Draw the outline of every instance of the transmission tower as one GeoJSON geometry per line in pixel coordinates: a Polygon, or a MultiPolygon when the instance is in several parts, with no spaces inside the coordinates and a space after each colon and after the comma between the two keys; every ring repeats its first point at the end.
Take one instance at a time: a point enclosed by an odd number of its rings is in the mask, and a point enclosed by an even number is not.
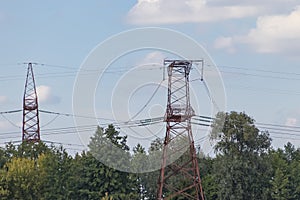
{"type": "Polygon", "coordinates": [[[33,70],[32,65],[32,63],[28,63],[27,74],[24,93],[23,102],[23,118],[22,137],[22,141],[33,142],[39,142],[40,140],[40,133],[39,120],[38,101],[35,83],[33,70]]]}
{"type": "Polygon", "coordinates": [[[191,126],[191,119],[195,114],[193,109],[190,104],[189,85],[189,74],[193,63],[202,63],[203,67],[203,61],[201,60],[196,61],[184,60],[165,60],[163,65],[167,66],[168,76],[168,98],[165,118],[166,124],[166,132],[163,149],[162,162],[158,184],[157,198],[158,200],[175,199],[187,199],[204,200],[198,164],[191,126]]]}

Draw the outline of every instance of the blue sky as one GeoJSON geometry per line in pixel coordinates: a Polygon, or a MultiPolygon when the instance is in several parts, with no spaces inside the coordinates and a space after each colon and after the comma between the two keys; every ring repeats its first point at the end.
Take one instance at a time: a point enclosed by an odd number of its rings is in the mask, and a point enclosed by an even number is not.
{"type": "MultiPolygon", "coordinates": [[[[257,0],[249,1],[227,0],[150,0],[128,1],[34,1],[30,0],[16,3],[8,1],[1,1],[0,5],[0,72],[0,111],[20,109],[22,104],[26,67],[22,62],[34,62],[46,64],[34,66],[39,94],[40,109],[66,113],[72,113],[72,102],[73,88],[78,70],[91,51],[100,43],[112,36],[121,32],[135,28],[152,27],[166,28],[180,32],[192,38],[204,47],[221,72],[224,84],[227,100],[227,110],[244,111],[259,122],[295,126],[300,126],[299,88],[300,84],[300,60],[299,56],[300,46],[300,3],[296,0],[269,0],[261,1],[257,0]]],[[[135,66],[162,62],[164,57],[172,58],[172,54],[155,50],[145,50],[130,53],[113,62],[111,70],[129,69],[135,66]]],[[[124,115],[113,116],[110,109],[111,101],[105,95],[111,95],[111,91],[122,76],[122,72],[116,73],[107,73],[104,78],[103,83],[108,85],[105,90],[99,86],[95,91],[96,101],[95,109],[98,117],[111,118],[118,120],[128,120],[124,115]]],[[[166,99],[165,89],[161,89],[150,105],[140,117],[156,116],[163,112],[166,99]]],[[[128,107],[134,112],[138,110],[134,105],[140,108],[150,96],[156,85],[142,88],[132,96],[128,107]]],[[[80,143],[79,137],[71,135],[52,135],[43,138],[64,143],[80,143]]],[[[0,120],[0,133],[16,132],[12,136],[21,136],[20,129],[11,125],[3,116],[0,120]]],[[[73,118],[60,116],[55,121],[44,128],[50,128],[74,126],[73,118]]],[[[21,125],[21,113],[4,115],[17,126],[21,125]]],[[[162,69],[153,70],[153,83],[159,84],[162,76],[162,69]]],[[[41,113],[41,123],[45,125],[54,117],[41,113]]],[[[209,102],[204,89],[199,88],[198,96],[205,102],[209,102]]],[[[274,146],[281,146],[288,140],[274,138],[274,146]]],[[[137,76],[143,77],[150,74],[144,71],[137,76]]],[[[5,137],[1,136],[1,143],[8,142],[5,137]]],[[[299,140],[291,140],[294,144],[299,145],[299,140]]],[[[211,114],[204,111],[204,115],[211,114]]]]}

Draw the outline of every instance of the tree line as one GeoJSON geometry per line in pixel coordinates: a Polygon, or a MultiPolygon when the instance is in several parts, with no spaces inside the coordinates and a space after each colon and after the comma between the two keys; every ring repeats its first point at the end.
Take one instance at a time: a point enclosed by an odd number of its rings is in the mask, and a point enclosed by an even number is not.
{"type": "MultiPolygon", "coordinates": [[[[5,147],[0,149],[0,199],[28,199],[51,200],[56,199],[85,200],[123,200],[156,199],[157,184],[159,169],[143,173],[133,173],[116,170],[102,163],[112,157],[117,158],[113,162],[118,166],[127,166],[138,172],[153,163],[153,156],[162,150],[163,141],[159,139],[152,141],[150,147],[146,150],[141,144],[137,144],[131,151],[127,143],[127,137],[122,135],[112,124],[105,128],[98,127],[90,141],[88,150],[72,156],[62,147],[48,146],[42,142],[36,143],[24,142],[17,146],[9,142],[5,147]],[[122,155],[111,147],[108,143],[122,150],[122,155]]],[[[219,113],[213,123],[210,139],[217,141],[215,147],[215,157],[204,156],[201,152],[196,152],[200,155],[198,159],[205,199],[210,200],[242,200],[246,199],[277,200],[300,200],[300,149],[295,147],[291,143],[287,143],[282,149],[273,149],[272,141],[267,131],[259,130],[255,125],[253,119],[244,113],[231,112],[229,113],[219,113]]],[[[178,159],[184,159],[185,153],[178,159]]],[[[179,180],[173,184],[180,184],[179,180]]]]}

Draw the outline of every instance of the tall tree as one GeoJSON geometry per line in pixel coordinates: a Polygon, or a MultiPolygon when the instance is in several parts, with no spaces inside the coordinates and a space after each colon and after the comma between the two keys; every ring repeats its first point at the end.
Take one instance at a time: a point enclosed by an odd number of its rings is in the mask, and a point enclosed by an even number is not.
{"type": "Polygon", "coordinates": [[[36,170],[35,161],[31,159],[27,158],[12,158],[6,165],[2,170],[1,175],[2,173],[2,178],[1,191],[2,189],[1,199],[40,199],[37,182],[38,178],[38,175],[36,170]]]}
{"type": "MultiPolygon", "coordinates": [[[[136,187],[136,181],[135,177],[128,173],[124,172],[124,171],[129,170],[130,164],[130,157],[129,148],[127,144],[127,136],[121,136],[120,132],[116,130],[113,125],[109,125],[105,130],[102,128],[98,127],[88,146],[89,146],[90,150],[90,154],[94,156],[98,161],[92,161],[99,165],[101,170],[98,176],[102,181],[101,190],[104,192],[101,192],[101,196],[105,196],[106,192],[115,199],[138,199],[138,195],[136,187]],[[119,171],[116,169],[122,169],[123,171],[119,171]]],[[[98,181],[96,178],[92,181],[98,181]]],[[[97,166],[96,170],[100,169],[97,166]]]]}
{"type": "Polygon", "coordinates": [[[109,125],[105,130],[103,129],[104,128],[98,127],[95,133],[91,138],[90,142],[88,146],[90,150],[91,153],[99,160],[103,163],[109,166],[113,167],[117,169],[123,169],[123,171],[129,170],[128,168],[130,165],[130,157],[129,148],[127,144],[127,136],[121,136],[119,131],[117,131],[113,125],[109,125]]]}
{"type": "Polygon", "coordinates": [[[267,132],[260,132],[258,128],[255,127],[254,120],[244,113],[230,112],[232,113],[219,113],[213,124],[213,130],[212,128],[211,138],[218,141],[218,142],[215,148],[217,155],[214,172],[216,173],[216,177],[218,181],[218,189],[219,187],[218,199],[233,199],[237,200],[250,199],[271,199],[268,195],[267,189],[269,186],[269,177],[267,173],[271,169],[265,158],[269,149],[270,149],[271,141],[267,132]]]}
{"type": "MultiPolygon", "coordinates": [[[[203,156],[200,154],[199,157],[199,167],[201,180],[205,198],[208,199],[212,200],[217,198],[218,194],[218,188],[216,176],[214,171],[213,170],[215,159],[212,158],[208,156],[203,156]]],[[[199,151],[198,154],[200,153],[199,151]]]]}
{"type": "Polygon", "coordinates": [[[269,159],[273,169],[271,179],[271,184],[270,191],[273,199],[280,199],[293,200],[300,199],[300,179],[299,175],[300,171],[300,150],[295,148],[291,143],[287,143],[284,147],[284,149],[272,150],[269,155],[270,159],[269,159]]]}
{"type": "Polygon", "coordinates": [[[288,164],[288,168],[287,169],[288,173],[288,177],[289,181],[288,186],[290,193],[290,199],[293,200],[300,199],[300,175],[299,177],[300,171],[300,148],[296,149],[292,144],[288,142],[284,147],[284,153],[286,160],[288,164]]]}
{"type": "Polygon", "coordinates": [[[159,138],[156,138],[156,139],[152,141],[148,150],[148,162],[149,168],[153,170],[144,174],[144,185],[146,192],[147,199],[151,200],[155,200],[157,199],[158,179],[160,173],[161,161],[163,145],[163,140],[159,138]]]}
{"type": "Polygon", "coordinates": [[[133,149],[133,153],[131,161],[131,169],[135,172],[130,176],[134,177],[135,180],[136,178],[136,183],[137,193],[139,193],[139,199],[142,200],[147,199],[147,192],[145,187],[147,179],[146,180],[146,175],[145,171],[147,171],[149,166],[148,160],[148,156],[146,153],[145,149],[141,144],[137,144],[133,149]]]}
{"type": "Polygon", "coordinates": [[[70,185],[70,177],[72,177],[71,171],[72,171],[71,167],[71,163],[72,159],[70,155],[62,148],[52,149],[54,150],[50,153],[40,155],[38,159],[37,158],[37,163],[39,179],[38,178],[39,191],[41,194],[41,199],[69,199],[71,193],[73,188],[70,185]]]}

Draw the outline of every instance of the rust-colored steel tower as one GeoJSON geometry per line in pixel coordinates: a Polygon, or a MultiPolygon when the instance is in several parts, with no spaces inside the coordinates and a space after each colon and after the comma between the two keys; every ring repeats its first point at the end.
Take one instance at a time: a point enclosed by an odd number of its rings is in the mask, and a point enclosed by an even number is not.
{"type": "Polygon", "coordinates": [[[40,132],[39,121],[38,100],[36,90],[36,89],[33,70],[32,65],[32,63],[28,63],[27,75],[26,80],[24,93],[23,102],[23,118],[22,137],[22,141],[33,142],[39,142],[40,140],[40,132]]]}
{"type": "Polygon", "coordinates": [[[168,76],[168,98],[165,118],[166,124],[166,132],[163,149],[162,162],[158,184],[157,199],[159,200],[174,199],[187,199],[204,200],[198,164],[191,126],[191,118],[195,115],[193,109],[190,104],[189,85],[189,74],[193,63],[203,63],[202,60],[193,61],[189,60],[165,60],[163,65],[167,66],[168,76]]]}

